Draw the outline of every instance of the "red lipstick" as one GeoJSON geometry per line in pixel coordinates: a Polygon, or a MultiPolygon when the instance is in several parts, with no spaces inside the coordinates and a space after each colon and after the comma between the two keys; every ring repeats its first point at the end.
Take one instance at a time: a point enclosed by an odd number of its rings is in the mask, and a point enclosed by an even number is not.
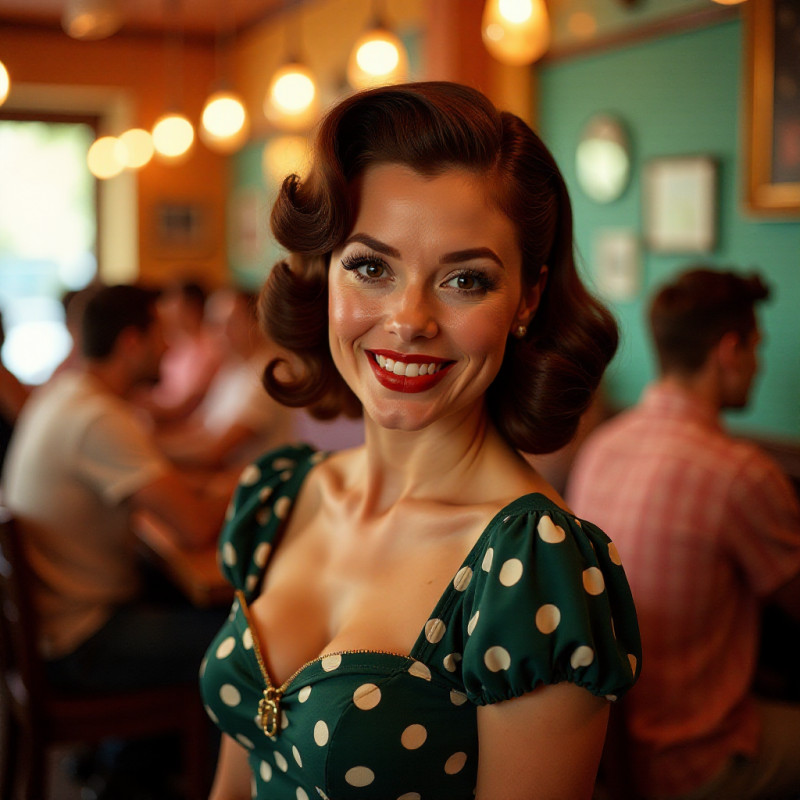
{"type": "Polygon", "coordinates": [[[366,352],[369,363],[379,383],[388,389],[405,393],[418,393],[428,390],[440,382],[454,362],[444,359],[426,355],[416,354],[403,354],[386,350],[371,350],[366,352]],[[386,360],[403,365],[403,373],[408,370],[408,365],[414,365],[410,371],[412,374],[398,374],[385,368],[386,360]],[[432,373],[426,370],[432,368],[436,369],[432,373]],[[418,374],[421,369],[426,374],[418,374]]]}

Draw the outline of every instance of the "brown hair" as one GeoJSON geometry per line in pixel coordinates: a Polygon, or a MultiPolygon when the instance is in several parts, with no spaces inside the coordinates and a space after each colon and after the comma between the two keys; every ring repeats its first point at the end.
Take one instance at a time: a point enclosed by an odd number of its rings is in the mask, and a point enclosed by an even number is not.
{"type": "Polygon", "coordinates": [[[727,332],[735,332],[744,341],[756,327],[754,305],[769,296],[769,290],[758,275],[741,276],[731,271],[720,271],[704,266],[694,266],[685,271],[659,290],[652,300],[649,309],[649,323],[661,373],[692,374],[701,368],[712,349],[727,332]]]}
{"type": "Polygon", "coordinates": [[[289,406],[307,406],[320,418],[359,413],[360,405],[336,370],[330,355],[327,334],[327,275],[330,255],[349,235],[357,210],[354,180],[373,164],[388,163],[405,164],[423,175],[434,176],[450,168],[464,168],[486,177],[496,204],[516,226],[522,255],[524,286],[533,287],[544,264],[549,268],[548,281],[537,312],[524,339],[509,339],[503,364],[486,397],[492,420],[511,445],[526,452],[548,453],[569,442],[617,345],[617,328],[609,312],[588,293],[576,271],[573,253],[572,211],[566,186],[552,156],[537,135],[518,116],[497,110],[482,93],[465,86],[444,82],[426,82],[373,89],[348,97],[326,115],[316,136],[313,165],[306,180],[293,175],[285,179],[270,218],[275,237],[294,257],[274,267],[261,294],[261,317],[271,339],[300,358],[304,373],[291,379],[277,376],[280,360],[269,363],[264,382],[271,396],[289,406]]]}

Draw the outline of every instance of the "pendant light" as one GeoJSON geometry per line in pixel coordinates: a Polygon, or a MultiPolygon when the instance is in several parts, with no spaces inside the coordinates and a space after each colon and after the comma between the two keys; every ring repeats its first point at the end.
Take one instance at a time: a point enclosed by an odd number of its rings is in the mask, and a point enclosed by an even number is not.
{"type": "Polygon", "coordinates": [[[367,31],[357,40],[351,52],[347,67],[347,78],[351,86],[356,89],[363,89],[375,86],[400,82],[407,79],[408,69],[408,56],[405,47],[397,35],[390,30],[385,22],[384,3],[379,0],[374,0],[372,20],[367,31]]]}
{"type": "Polygon", "coordinates": [[[94,141],[90,147],[87,156],[87,164],[92,175],[101,180],[110,179],[120,174],[127,167],[128,155],[127,148],[119,138],[112,136],[102,136],[94,141]]]}
{"type": "Polygon", "coordinates": [[[168,111],[157,119],[152,129],[153,144],[157,155],[164,160],[174,162],[182,161],[188,154],[194,141],[195,134],[193,125],[185,115],[177,110],[180,106],[180,98],[182,93],[183,65],[183,30],[179,4],[179,0],[165,0],[167,23],[165,27],[165,59],[168,90],[168,111]]]}
{"type": "Polygon", "coordinates": [[[224,23],[218,18],[216,41],[217,90],[208,97],[203,108],[199,130],[200,138],[210,150],[228,155],[237,150],[246,142],[249,132],[249,118],[244,104],[240,96],[232,91],[228,83],[228,58],[234,47],[235,31],[229,15],[230,7],[228,3],[223,3],[218,6],[219,11],[228,14],[228,18],[224,23]]]}
{"type": "Polygon", "coordinates": [[[278,129],[291,132],[296,132],[308,129],[317,120],[319,113],[319,93],[313,73],[300,59],[298,55],[300,35],[300,17],[298,11],[293,31],[287,22],[286,32],[288,43],[288,56],[285,63],[272,75],[265,98],[263,108],[266,118],[278,129]]]}
{"type": "Polygon", "coordinates": [[[117,32],[123,23],[123,17],[119,0],[66,0],[62,15],[62,28],[70,37],[80,40],[97,40],[106,38],[117,32]]]}
{"type": "Polygon", "coordinates": [[[138,169],[149,163],[154,154],[154,146],[152,134],[148,131],[141,128],[132,128],[127,130],[119,136],[119,139],[125,147],[127,155],[126,164],[127,168],[132,169],[138,169]]]}
{"type": "Polygon", "coordinates": [[[11,85],[9,73],[2,61],[0,61],[0,106],[2,106],[9,94],[11,85]]]}
{"type": "Polygon", "coordinates": [[[485,46],[492,56],[502,63],[517,66],[529,65],[542,56],[548,49],[551,36],[549,18],[544,0],[487,0],[484,9],[482,23],[482,35],[485,46]]]}

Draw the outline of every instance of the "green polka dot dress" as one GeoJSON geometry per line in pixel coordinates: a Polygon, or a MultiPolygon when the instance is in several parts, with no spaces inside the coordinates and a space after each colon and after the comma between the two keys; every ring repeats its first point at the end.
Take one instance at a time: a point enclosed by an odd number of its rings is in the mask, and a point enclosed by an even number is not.
{"type": "Polygon", "coordinates": [[[308,472],[324,455],[300,445],[272,452],[244,471],[229,512],[220,550],[224,572],[240,593],[226,622],[209,649],[201,670],[201,686],[207,713],[218,726],[247,750],[252,771],[252,796],[261,800],[443,800],[472,800],[478,767],[477,707],[525,694],[540,685],[568,681],[613,700],[631,687],[639,670],[640,644],[633,602],[615,547],[596,526],[576,520],[539,493],[518,498],[495,516],[449,583],[408,655],[364,651],[327,654],[303,667],[284,684],[273,736],[266,735],[260,706],[266,686],[245,605],[255,597],[281,526],[308,472]]]}

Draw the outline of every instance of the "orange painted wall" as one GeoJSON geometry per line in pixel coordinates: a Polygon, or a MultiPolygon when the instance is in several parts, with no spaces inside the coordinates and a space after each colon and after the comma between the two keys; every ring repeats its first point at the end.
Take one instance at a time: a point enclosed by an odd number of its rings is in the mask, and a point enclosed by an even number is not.
{"type": "MultiPolygon", "coordinates": [[[[176,274],[200,274],[211,284],[222,283],[226,274],[224,233],[225,229],[226,173],[225,158],[213,153],[196,140],[188,159],[180,165],[169,165],[153,160],[137,173],[139,274],[144,281],[163,283],[176,274]],[[205,233],[202,242],[193,248],[168,249],[156,240],[155,210],[163,202],[192,203],[202,207],[205,233]]],[[[132,105],[134,125],[148,129],[166,109],[168,89],[164,41],[159,37],[116,35],[106,40],[91,42],[74,41],[58,30],[0,26],[0,52],[13,81],[23,84],[62,85],[124,89],[132,105]]],[[[186,41],[183,50],[183,70],[182,111],[197,125],[204,100],[212,88],[215,67],[213,43],[186,41]]],[[[104,131],[117,134],[122,131],[104,131]]]]}

